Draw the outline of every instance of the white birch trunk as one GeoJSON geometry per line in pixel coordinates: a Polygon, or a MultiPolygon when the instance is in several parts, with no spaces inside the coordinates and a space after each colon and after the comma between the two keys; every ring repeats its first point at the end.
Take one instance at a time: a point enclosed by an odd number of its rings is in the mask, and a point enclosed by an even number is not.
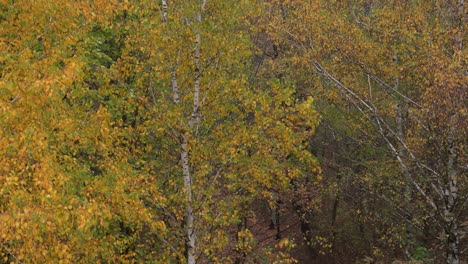
{"type": "Polygon", "coordinates": [[[163,21],[166,22],[167,22],[167,11],[168,5],[166,0],[162,0],[162,13],[163,21]]]}
{"type": "MultiPolygon", "coordinates": [[[[447,239],[447,264],[460,264],[460,232],[458,226],[458,220],[454,213],[457,201],[458,184],[457,179],[459,172],[457,161],[458,161],[458,156],[456,143],[454,139],[456,133],[455,129],[457,121],[456,113],[449,121],[450,129],[448,139],[448,151],[447,174],[447,183],[444,192],[444,200],[445,204],[444,209],[445,231],[447,239]]],[[[459,53],[463,52],[463,41],[465,13],[464,12],[464,0],[457,0],[457,19],[459,19],[459,31],[456,37],[456,48],[459,53]]]]}
{"type": "Polygon", "coordinates": [[[196,30],[195,42],[194,57],[194,64],[195,68],[194,70],[195,74],[194,79],[194,90],[193,107],[191,119],[191,123],[198,123],[199,119],[199,114],[200,92],[200,77],[201,73],[200,64],[200,52],[201,40],[200,29],[202,18],[202,12],[205,8],[206,0],[203,0],[201,8],[197,13],[195,18],[198,25],[198,27],[196,30]]]}
{"type": "MultiPolygon", "coordinates": [[[[193,202],[192,191],[193,187],[192,182],[192,176],[190,170],[190,164],[188,146],[190,133],[186,132],[183,136],[181,147],[182,149],[181,156],[183,171],[184,189],[186,197],[185,219],[186,239],[186,252],[187,264],[196,264],[196,243],[195,220],[193,206],[193,202]]],[[[192,129],[198,124],[200,115],[199,111],[200,91],[200,48],[201,42],[200,29],[196,28],[196,34],[194,56],[194,64],[195,66],[193,103],[193,107],[189,123],[189,128],[192,129]]],[[[196,13],[196,21],[199,27],[202,20],[201,13],[205,6],[207,0],[204,0],[200,10],[196,13]]],[[[173,88],[174,96],[177,96],[177,102],[178,100],[178,90],[173,88]]],[[[173,80],[176,80],[173,74],[173,80]]]]}
{"type": "MultiPolygon", "coordinates": [[[[172,67],[171,72],[171,86],[173,95],[173,99],[174,103],[178,104],[179,102],[179,93],[177,79],[177,71],[180,55],[180,48],[177,55],[176,61],[172,67]]],[[[168,21],[168,11],[167,13],[168,5],[167,0],[162,0],[162,12],[163,22],[167,23],[168,21]]]]}
{"type": "Polygon", "coordinates": [[[174,103],[178,104],[179,102],[179,94],[177,80],[176,67],[174,67],[171,72],[171,83],[173,95],[173,99],[174,103]]]}
{"type": "Polygon", "coordinates": [[[458,228],[458,220],[455,215],[455,211],[458,195],[457,177],[459,172],[457,163],[458,159],[458,155],[454,139],[455,133],[454,128],[457,121],[456,116],[452,116],[449,122],[450,130],[448,137],[448,145],[447,150],[448,150],[447,173],[447,183],[444,189],[444,205],[443,216],[445,225],[444,229],[447,240],[447,264],[459,264],[460,260],[459,259],[460,252],[459,251],[460,236],[458,228]]]}
{"type": "Polygon", "coordinates": [[[194,218],[192,192],[192,177],[190,171],[190,166],[188,146],[189,136],[187,132],[183,136],[181,147],[181,157],[183,173],[183,177],[185,196],[186,201],[185,214],[185,220],[186,242],[186,256],[188,264],[194,264],[196,261],[195,256],[196,244],[196,240],[194,224],[194,218]]]}
{"type": "MultiPolygon", "coordinates": [[[[182,165],[183,189],[185,196],[185,217],[184,221],[186,254],[186,264],[196,264],[196,243],[195,220],[193,205],[193,198],[192,191],[193,187],[192,182],[192,177],[190,167],[189,146],[190,131],[182,132],[182,137],[180,157],[182,165]]],[[[195,62],[195,78],[194,101],[194,105],[189,124],[189,130],[193,127],[193,125],[197,120],[195,119],[197,115],[199,100],[199,92],[200,88],[199,81],[199,64],[200,50],[199,46],[200,42],[200,35],[198,30],[196,37],[195,62]]],[[[180,49],[179,51],[176,60],[171,70],[171,85],[173,102],[176,104],[180,104],[179,91],[177,79],[177,71],[180,55],[180,49]]],[[[167,10],[168,6],[166,0],[162,0],[162,11],[163,21],[166,23],[168,19],[167,10]]],[[[201,14],[200,11],[197,15],[197,21],[201,22],[201,14]]]]}

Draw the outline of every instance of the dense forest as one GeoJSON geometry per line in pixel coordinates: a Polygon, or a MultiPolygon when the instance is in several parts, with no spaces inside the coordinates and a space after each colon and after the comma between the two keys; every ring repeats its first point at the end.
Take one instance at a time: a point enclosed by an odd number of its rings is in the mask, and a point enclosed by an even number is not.
{"type": "Polygon", "coordinates": [[[466,8],[463,0],[69,0],[0,0],[0,263],[382,263],[440,263],[457,264],[468,263],[468,172],[467,153],[468,75],[466,47],[466,8]]]}

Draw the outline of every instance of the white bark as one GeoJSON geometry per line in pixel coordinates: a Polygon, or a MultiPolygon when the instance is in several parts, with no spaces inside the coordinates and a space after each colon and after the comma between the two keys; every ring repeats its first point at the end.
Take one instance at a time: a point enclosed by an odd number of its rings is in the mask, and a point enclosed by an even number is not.
{"type": "MultiPolygon", "coordinates": [[[[363,110],[368,110],[373,116],[374,121],[382,137],[387,143],[389,147],[401,166],[409,182],[414,186],[418,193],[424,197],[435,213],[439,215],[442,219],[442,224],[446,236],[447,248],[446,254],[448,264],[459,264],[460,249],[459,247],[461,233],[458,229],[457,217],[455,214],[455,209],[457,201],[457,176],[459,172],[457,162],[457,151],[453,139],[455,132],[451,131],[449,138],[449,143],[448,150],[449,154],[447,162],[447,185],[441,181],[442,174],[422,163],[412,152],[405,142],[399,131],[393,131],[391,127],[381,118],[376,108],[371,102],[367,102],[339,81],[324,69],[319,63],[315,62],[314,64],[318,71],[336,84],[339,88],[343,89],[345,95],[354,105],[359,110],[365,115],[368,114],[363,110]],[[419,169],[431,172],[434,180],[430,185],[433,189],[435,194],[439,194],[439,199],[426,192],[420,182],[414,176],[409,169],[408,162],[414,162],[419,169]],[[398,144],[396,147],[391,139],[395,139],[398,144]]],[[[456,122],[451,121],[452,128],[456,122]]]]}
{"type": "Polygon", "coordinates": [[[447,264],[459,264],[459,236],[460,238],[458,227],[457,219],[454,214],[455,205],[457,200],[457,176],[458,172],[457,165],[457,158],[458,158],[455,144],[453,140],[453,131],[451,131],[449,136],[448,143],[448,152],[449,152],[447,168],[447,176],[448,176],[446,189],[445,190],[445,205],[444,209],[445,231],[447,238],[447,264]]]}
{"type": "MultiPolygon", "coordinates": [[[[190,170],[189,150],[188,149],[190,133],[186,131],[183,135],[181,147],[181,157],[183,173],[184,188],[186,201],[185,215],[186,247],[186,252],[187,264],[196,264],[196,244],[195,219],[193,207],[193,198],[192,191],[193,187],[192,182],[192,176],[190,170]]],[[[195,66],[193,103],[193,107],[189,123],[189,129],[193,129],[195,125],[199,122],[200,110],[200,55],[201,36],[200,36],[201,12],[205,9],[206,0],[204,0],[200,10],[196,13],[196,19],[197,24],[196,34],[194,56],[194,64],[195,66]]],[[[174,71],[173,72],[173,87],[174,101],[178,100],[178,91],[176,82],[174,82],[176,79],[174,71]]]]}
{"type": "Polygon", "coordinates": [[[176,66],[174,66],[171,72],[171,86],[173,94],[173,99],[174,103],[178,104],[179,102],[179,93],[177,79],[176,68],[177,70],[176,66]]]}
{"type": "Polygon", "coordinates": [[[166,22],[167,22],[167,11],[168,5],[166,0],[162,0],[162,13],[163,21],[166,22]]]}
{"type": "MultiPolygon", "coordinates": [[[[454,139],[456,133],[455,129],[457,121],[457,114],[454,114],[449,121],[450,129],[448,137],[448,150],[447,173],[447,183],[444,192],[444,199],[445,205],[444,209],[445,231],[447,239],[447,264],[459,264],[460,250],[460,231],[458,227],[458,220],[455,214],[455,209],[457,201],[458,184],[457,179],[459,172],[457,161],[458,161],[458,156],[456,143],[454,139]]],[[[457,0],[457,19],[460,20],[458,25],[459,29],[456,38],[456,48],[461,53],[463,49],[464,22],[465,18],[464,7],[464,0],[457,0]]]]}
{"type": "Polygon", "coordinates": [[[183,178],[186,203],[185,212],[185,220],[186,242],[186,256],[188,264],[194,264],[196,260],[195,257],[196,244],[196,240],[194,224],[194,218],[192,192],[192,178],[190,170],[189,152],[188,148],[189,140],[189,136],[187,132],[183,136],[181,147],[181,157],[183,173],[183,178]]]}
{"type": "MultiPolygon", "coordinates": [[[[195,71],[194,82],[194,94],[193,103],[192,118],[192,122],[197,122],[198,120],[199,101],[200,95],[200,67],[199,63],[200,57],[200,33],[198,28],[197,30],[195,43],[194,58],[195,71]]],[[[201,22],[200,21],[201,17],[200,11],[197,15],[197,21],[201,22]]]]}
{"type": "MultiPolygon", "coordinates": [[[[182,132],[182,137],[180,158],[182,164],[183,188],[185,195],[185,215],[184,226],[186,234],[185,240],[186,248],[186,260],[188,264],[195,264],[196,260],[196,240],[195,225],[194,227],[195,220],[193,206],[192,183],[192,177],[190,169],[189,150],[189,132],[182,132]]],[[[177,71],[181,50],[179,49],[176,60],[171,70],[171,85],[173,101],[176,105],[180,103],[179,95],[179,91],[177,79],[177,71]]],[[[162,11],[163,21],[167,24],[167,11],[168,5],[166,0],[162,0],[162,11]]]]}
{"type": "Polygon", "coordinates": [[[179,63],[181,50],[179,48],[177,56],[176,61],[174,64],[174,65],[171,70],[171,86],[173,94],[173,99],[174,103],[178,104],[179,102],[179,92],[177,78],[177,70],[179,63]]]}
{"type": "Polygon", "coordinates": [[[201,73],[200,64],[200,50],[201,40],[200,29],[202,18],[202,12],[205,8],[206,0],[203,0],[201,7],[201,9],[197,11],[196,18],[197,26],[195,40],[194,59],[194,63],[195,67],[194,72],[195,72],[194,81],[194,90],[193,107],[191,120],[192,124],[194,123],[198,123],[199,119],[200,95],[200,77],[201,73]]]}
{"type": "Polygon", "coordinates": [[[447,240],[447,264],[458,264],[460,252],[459,251],[460,236],[458,228],[458,220],[455,215],[455,211],[458,195],[457,177],[459,172],[457,163],[458,155],[454,138],[455,134],[454,127],[456,123],[456,116],[452,116],[450,123],[450,131],[448,137],[448,144],[447,148],[448,152],[447,171],[447,183],[444,189],[444,205],[443,212],[444,224],[444,229],[447,240]]]}
{"type": "MultiPolygon", "coordinates": [[[[180,48],[177,55],[176,61],[172,67],[171,72],[171,86],[173,95],[173,99],[174,103],[178,104],[179,102],[179,93],[177,79],[177,71],[180,55],[180,48]]],[[[168,4],[166,0],[162,0],[162,12],[163,22],[167,23],[168,19],[168,15],[167,11],[168,7],[168,4]]]]}

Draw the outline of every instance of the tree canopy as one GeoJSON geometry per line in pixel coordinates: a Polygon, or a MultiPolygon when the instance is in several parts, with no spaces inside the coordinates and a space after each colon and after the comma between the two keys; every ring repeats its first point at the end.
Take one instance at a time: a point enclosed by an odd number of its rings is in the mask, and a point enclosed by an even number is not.
{"type": "Polygon", "coordinates": [[[97,0],[55,1],[0,0],[0,263],[381,263],[464,263],[467,259],[467,126],[466,12],[464,0],[402,1],[362,0],[358,1],[224,0],[137,1],[97,0]]]}

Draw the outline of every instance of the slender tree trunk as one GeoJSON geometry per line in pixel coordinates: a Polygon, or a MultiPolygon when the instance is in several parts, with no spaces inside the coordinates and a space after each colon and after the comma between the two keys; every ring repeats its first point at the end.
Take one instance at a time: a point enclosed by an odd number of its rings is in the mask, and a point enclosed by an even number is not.
{"type": "MultiPolygon", "coordinates": [[[[399,142],[397,146],[397,150],[398,154],[401,158],[405,157],[407,153],[403,144],[406,144],[406,137],[405,126],[407,111],[407,107],[404,99],[397,99],[396,114],[396,124],[397,128],[396,131],[399,142]]],[[[409,215],[407,218],[405,229],[406,234],[405,249],[405,254],[407,259],[411,259],[414,249],[414,231],[411,225],[411,220],[409,215]]],[[[404,198],[407,204],[410,206],[413,194],[411,180],[407,180],[405,189],[404,198]]],[[[395,77],[394,86],[395,91],[399,91],[399,81],[398,77],[395,77]]],[[[405,174],[407,179],[410,179],[408,170],[401,171],[405,174]]],[[[397,66],[398,62],[398,58],[395,54],[394,58],[394,62],[397,66]]]]}
{"type": "MultiPolygon", "coordinates": [[[[186,252],[185,252],[187,264],[195,264],[196,260],[196,243],[195,220],[193,206],[192,183],[192,177],[190,169],[189,149],[188,151],[190,132],[186,131],[182,133],[181,146],[181,151],[180,156],[182,165],[183,187],[185,195],[185,215],[184,226],[186,234],[185,241],[186,252]]],[[[176,60],[171,70],[171,85],[173,100],[174,104],[179,104],[180,101],[179,96],[179,92],[177,80],[177,72],[178,62],[180,55],[180,49],[179,51],[176,60]]],[[[166,0],[162,0],[162,11],[163,21],[167,23],[167,10],[168,6],[166,0]]],[[[193,112],[189,122],[189,127],[192,127],[193,121],[193,112]]],[[[196,92],[198,92],[200,88],[195,88],[196,92]]]]}
{"type": "MultiPolygon", "coordinates": [[[[445,205],[443,213],[445,224],[445,231],[447,239],[447,264],[459,264],[460,250],[460,235],[457,218],[455,215],[455,208],[457,201],[458,184],[457,177],[459,173],[458,164],[458,159],[457,146],[454,138],[457,132],[455,130],[457,119],[457,114],[454,114],[450,117],[449,124],[448,149],[447,176],[447,183],[444,189],[444,198],[445,205]]],[[[457,0],[456,12],[458,32],[455,41],[455,50],[462,54],[463,51],[463,42],[465,19],[464,0],[457,0]]]]}
{"type": "Polygon", "coordinates": [[[173,99],[174,103],[178,104],[179,102],[179,92],[177,80],[177,70],[180,57],[180,54],[181,50],[179,49],[177,57],[173,67],[172,66],[171,73],[171,86],[173,94],[173,99]]]}
{"type": "Polygon", "coordinates": [[[272,208],[271,209],[271,223],[270,228],[272,229],[276,229],[276,232],[275,239],[281,239],[281,235],[280,216],[280,206],[282,202],[277,192],[273,190],[272,194],[274,199],[274,204],[272,208]]]}
{"type": "Polygon", "coordinates": [[[199,120],[199,113],[200,91],[200,79],[201,75],[200,62],[200,49],[201,41],[200,28],[202,20],[202,12],[205,8],[206,0],[203,0],[201,7],[198,11],[196,15],[196,20],[198,27],[196,30],[195,42],[194,57],[194,63],[195,67],[194,72],[195,72],[194,81],[194,92],[193,103],[192,120],[190,121],[197,123],[199,120]]]}
{"type": "MultiPolygon", "coordinates": [[[[242,221],[238,224],[238,232],[236,236],[237,243],[244,244],[245,242],[245,238],[243,237],[239,237],[239,234],[247,229],[247,218],[245,215],[242,217],[242,221]]],[[[236,249],[237,253],[237,255],[234,262],[236,264],[240,264],[245,263],[247,256],[247,254],[243,248],[242,250],[236,249]]],[[[244,205],[242,208],[243,213],[246,213],[247,211],[247,207],[244,205]]]]}
{"type": "Polygon", "coordinates": [[[166,22],[167,22],[167,9],[168,7],[167,2],[166,0],[162,0],[162,13],[163,21],[166,22]]]}
{"type": "Polygon", "coordinates": [[[195,252],[196,240],[194,224],[194,218],[192,194],[192,179],[190,171],[189,159],[188,150],[188,133],[185,133],[183,136],[181,147],[182,148],[181,155],[183,174],[184,189],[186,198],[185,218],[186,242],[186,255],[188,264],[195,264],[195,252]]]}
{"type": "MultiPolygon", "coordinates": [[[[193,187],[192,182],[192,176],[190,172],[190,166],[188,146],[190,134],[189,132],[185,132],[183,136],[181,147],[182,151],[181,156],[183,171],[184,188],[186,197],[185,219],[186,237],[186,252],[187,264],[192,264],[196,263],[196,239],[195,220],[193,208],[193,202],[192,191],[193,187]]],[[[198,125],[200,113],[199,114],[200,83],[200,47],[201,43],[200,28],[202,19],[201,14],[204,9],[206,4],[206,0],[204,0],[196,15],[196,20],[198,27],[196,30],[196,34],[194,56],[194,63],[195,67],[194,82],[193,107],[189,123],[189,129],[195,129],[195,136],[196,134],[196,126],[198,125]]],[[[178,95],[178,90],[173,88],[174,96],[178,95]]],[[[175,79],[173,75],[173,81],[175,79]]]]}
{"type": "Polygon", "coordinates": [[[465,18],[464,4],[464,0],[458,0],[457,3],[457,17],[459,21],[459,29],[456,38],[456,42],[457,48],[459,52],[463,52],[463,42],[465,18]]]}
{"type": "MultiPolygon", "coordinates": [[[[337,216],[340,200],[340,191],[338,191],[335,197],[334,203],[333,204],[331,222],[331,227],[332,231],[331,240],[332,252],[334,252],[336,239],[336,222],[337,216]]],[[[342,177],[338,177],[338,183],[339,185],[340,178],[342,177]]]]}
{"type": "MultiPolygon", "coordinates": [[[[445,224],[445,231],[447,239],[447,264],[459,264],[459,233],[457,219],[454,214],[454,210],[456,205],[458,188],[457,185],[457,176],[458,172],[457,165],[457,161],[458,157],[456,147],[453,138],[454,131],[450,131],[448,141],[448,152],[447,175],[447,184],[444,193],[445,198],[444,200],[445,204],[443,213],[445,224]]],[[[452,130],[454,124],[453,120],[450,125],[452,130]]]]}
{"type": "MultiPolygon", "coordinates": [[[[200,57],[200,41],[201,43],[200,29],[197,29],[195,42],[194,59],[195,70],[194,83],[194,88],[193,109],[193,114],[197,114],[199,105],[200,82],[200,67],[199,63],[200,57]]],[[[201,21],[201,12],[197,12],[197,21],[200,25],[201,21]]]]}

